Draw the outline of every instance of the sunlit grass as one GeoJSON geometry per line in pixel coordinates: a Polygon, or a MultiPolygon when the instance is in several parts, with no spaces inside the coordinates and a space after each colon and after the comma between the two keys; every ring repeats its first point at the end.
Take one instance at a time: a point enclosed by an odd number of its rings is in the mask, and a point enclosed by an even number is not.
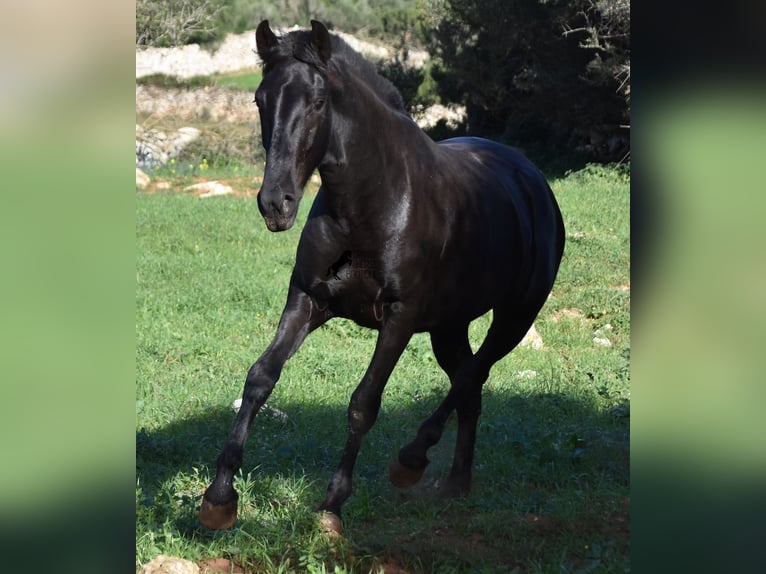
{"type": "Polygon", "coordinates": [[[193,89],[209,87],[225,87],[245,91],[250,91],[254,92],[260,83],[262,76],[260,69],[254,68],[234,72],[197,76],[185,79],[160,73],[144,76],[136,79],[136,84],[172,89],[193,89]]]}
{"type": "Polygon", "coordinates": [[[236,73],[223,74],[212,76],[213,85],[220,87],[230,87],[245,91],[255,92],[261,81],[262,77],[260,68],[255,70],[240,71],[236,73]]]}
{"type": "MultiPolygon", "coordinates": [[[[226,556],[253,572],[366,571],[388,564],[414,572],[498,572],[503,571],[554,572],[596,569],[621,572],[628,564],[628,469],[630,325],[629,175],[599,167],[552,182],[566,220],[568,245],[557,283],[536,324],[545,344],[542,350],[519,348],[495,366],[485,387],[475,463],[473,494],[462,500],[445,501],[434,498],[432,489],[448,473],[456,429],[451,421],[420,486],[401,493],[388,484],[387,465],[446,393],[447,380],[436,364],[427,335],[415,335],[388,382],[378,422],[367,438],[356,468],[353,496],[344,507],[345,538],[336,542],[318,532],[314,510],[337,463],[345,436],[347,402],[371,357],[376,334],[344,320],[334,320],[311,335],[286,367],[265,411],[256,418],[237,485],[240,496],[240,519],[231,531],[213,533],[198,526],[196,516],[200,495],[215,472],[215,460],[235,415],[230,403],[241,394],[246,370],[272,339],[284,302],[300,228],[314,196],[306,195],[294,230],[276,235],[266,231],[253,198],[227,196],[204,199],[173,193],[146,193],[137,196],[137,404],[137,566],[162,552],[195,560],[226,556]],[[598,335],[609,340],[609,347],[593,342],[598,335]]],[[[490,319],[484,316],[471,325],[472,344],[479,344],[490,319]]]]}

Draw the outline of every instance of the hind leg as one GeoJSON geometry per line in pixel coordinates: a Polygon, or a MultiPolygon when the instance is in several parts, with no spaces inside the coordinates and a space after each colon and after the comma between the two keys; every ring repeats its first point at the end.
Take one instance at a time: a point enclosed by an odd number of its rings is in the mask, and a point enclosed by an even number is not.
{"type": "Polygon", "coordinates": [[[494,309],[494,318],[485,340],[473,358],[458,371],[453,387],[462,390],[455,406],[458,417],[458,430],[452,467],[449,475],[443,487],[443,493],[448,496],[462,496],[470,490],[474,452],[478,419],[481,412],[481,396],[482,386],[486,382],[492,365],[509,353],[517,346],[531,326],[542,304],[527,306],[523,308],[514,307],[498,308],[494,309]]]}
{"type": "Polygon", "coordinates": [[[438,363],[450,378],[451,388],[447,395],[438,408],[419,428],[415,439],[400,450],[397,458],[390,467],[390,480],[396,486],[401,488],[414,485],[420,480],[429,461],[426,454],[429,448],[437,444],[441,437],[447,421],[461,395],[461,391],[455,387],[455,376],[461,366],[473,357],[468,338],[468,324],[431,333],[432,348],[438,363]]]}

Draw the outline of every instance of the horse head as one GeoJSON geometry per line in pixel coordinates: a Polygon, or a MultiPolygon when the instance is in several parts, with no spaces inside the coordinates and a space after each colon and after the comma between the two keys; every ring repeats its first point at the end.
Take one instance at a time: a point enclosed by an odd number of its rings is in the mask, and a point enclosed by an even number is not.
{"type": "Polygon", "coordinates": [[[330,88],[327,73],[332,55],[331,38],[325,26],[313,20],[311,33],[278,37],[270,28],[267,20],[259,24],[256,33],[257,51],[263,63],[263,79],[255,94],[261,122],[262,142],[267,154],[264,178],[258,196],[258,207],[270,231],[285,231],[293,225],[306,182],[325,154],[328,143],[330,116],[329,110],[330,88]]]}

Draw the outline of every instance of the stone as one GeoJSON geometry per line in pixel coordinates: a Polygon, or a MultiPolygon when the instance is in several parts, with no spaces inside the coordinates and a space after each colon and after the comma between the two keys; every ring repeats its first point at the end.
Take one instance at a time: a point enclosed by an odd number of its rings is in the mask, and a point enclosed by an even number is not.
{"type": "MultiPolygon", "coordinates": [[[[220,73],[226,73],[253,69],[261,64],[255,50],[255,30],[236,34],[228,34],[216,51],[209,51],[196,44],[188,44],[183,46],[162,48],[156,47],[136,47],[136,78],[157,74],[163,74],[183,79],[220,73]]],[[[335,32],[347,42],[354,49],[360,52],[366,57],[376,60],[390,59],[395,53],[394,49],[364,41],[342,32],[335,32]]],[[[421,68],[429,58],[428,53],[421,50],[409,49],[404,63],[411,67],[421,68]]],[[[298,27],[283,30],[287,32],[298,27]]]]}
{"type": "Polygon", "coordinates": [[[140,169],[136,167],[136,187],[139,189],[146,189],[150,183],[151,180],[149,176],[140,169]]]}
{"type": "Polygon", "coordinates": [[[200,574],[200,568],[193,562],[180,558],[163,555],[159,555],[143,566],[138,572],[138,574],[200,574]]]}
{"type": "Polygon", "coordinates": [[[200,130],[193,127],[183,127],[169,134],[153,129],[145,130],[141,125],[136,125],[136,167],[151,169],[166,163],[172,158],[176,158],[185,147],[200,136],[200,130]]]}
{"type": "Polygon", "coordinates": [[[522,340],[519,345],[523,347],[530,347],[535,350],[541,350],[543,347],[543,341],[541,337],[537,331],[535,325],[533,324],[528,331],[522,340]]]}
{"type": "MultiPolygon", "coordinates": [[[[260,412],[264,414],[269,415],[283,423],[287,422],[289,419],[288,415],[284,412],[278,409],[267,404],[263,404],[260,410],[260,412]]],[[[237,412],[240,410],[242,402],[241,397],[233,401],[232,406],[233,410],[237,412]]]]}
{"type": "Polygon", "coordinates": [[[596,330],[594,334],[593,343],[600,346],[608,347],[612,346],[611,341],[605,335],[612,330],[611,324],[607,323],[604,326],[596,330]]]}
{"type": "Polygon", "coordinates": [[[233,193],[233,189],[229,186],[216,181],[208,181],[206,182],[202,182],[185,187],[183,191],[203,192],[197,196],[203,198],[233,193]]]}

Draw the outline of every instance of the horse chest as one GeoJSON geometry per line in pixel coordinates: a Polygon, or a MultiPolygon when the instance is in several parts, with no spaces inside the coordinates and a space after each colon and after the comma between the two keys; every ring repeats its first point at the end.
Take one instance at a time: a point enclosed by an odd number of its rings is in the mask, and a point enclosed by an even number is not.
{"type": "Polygon", "coordinates": [[[363,326],[374,328],[380,327],[383,316],[383,307],[390,295],[386,293],[384,288],[385,282],[376,258],[359,253],[348,251],[344,251],[336,260],[327,265],[316,266],[310,276],[303,276],[301,282],[304,288],[320,308],[330,310],[333,315],[350,319],[363,326]]]}

